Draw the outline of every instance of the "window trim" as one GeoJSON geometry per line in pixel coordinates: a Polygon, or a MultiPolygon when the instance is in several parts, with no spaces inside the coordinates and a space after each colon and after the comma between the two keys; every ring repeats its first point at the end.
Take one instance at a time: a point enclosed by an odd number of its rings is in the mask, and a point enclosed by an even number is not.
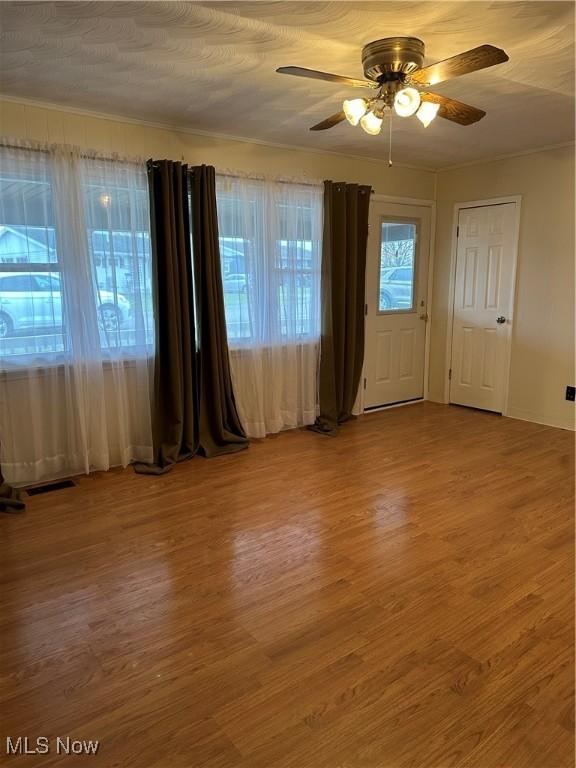
{"type": "Polygon", "coordinates": [[[20,272],[26,273],[39,272],[62,272],[60,262],[38,262],[16,263],[0,262],[0,273],[7,272],[5,273],[20,272]]]}

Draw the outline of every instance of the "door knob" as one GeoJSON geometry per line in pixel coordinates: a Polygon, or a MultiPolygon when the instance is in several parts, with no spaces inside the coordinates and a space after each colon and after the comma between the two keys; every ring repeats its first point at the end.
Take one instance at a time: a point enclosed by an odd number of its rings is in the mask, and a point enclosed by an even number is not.
{"type": "Polygon", "coordinates": [[[499,316],[498,318],[497,316],[496,322],[499,324],[503,324],[506,322],[506,318],[503,316],[499,316]]]}

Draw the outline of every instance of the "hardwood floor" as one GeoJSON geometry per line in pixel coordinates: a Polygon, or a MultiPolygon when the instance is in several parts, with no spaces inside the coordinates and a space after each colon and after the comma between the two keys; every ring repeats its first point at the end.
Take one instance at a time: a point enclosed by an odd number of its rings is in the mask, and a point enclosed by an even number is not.
{"type": "Polygon", "coordinates": [[[6,736],[42,736],[100,740],[98,755],[89,758],[50,754],[8,758],[7,764],[157,768],[567,768],[573,765],[574,434],[461,408],[426,403],[366,416],[344,427],[336,440],[298,429],[254,444],[245,453],[206,461],[196,457],[163,477],[137,476],[130,469],[80,478],[78,487],[30,498],[24,516],[0,515],[2,573],[0,726],[3,752],[6,736]]]}

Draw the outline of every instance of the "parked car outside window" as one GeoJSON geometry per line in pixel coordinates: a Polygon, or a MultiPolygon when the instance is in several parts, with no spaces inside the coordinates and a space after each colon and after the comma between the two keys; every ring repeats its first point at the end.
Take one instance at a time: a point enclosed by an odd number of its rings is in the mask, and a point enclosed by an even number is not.
{"type": "Polygon", "coordinates": [[[413,268],[409,266],[405,267],[384,268],[381,272],[380,285],[380,310],[412,308],[413,268]]]}
{"type": "Polygon", "coordinates": [[[246,274],[229,274],[224,276],[224,291],[246,291],[248,286],[248,280],[246,274]]]}
{"type": "MultiPolygon", "coordinates": [[[[39,331],[52,331],[63,326],[61,288],[59,276],[46,272],[12,273],[0,273],[0,339],[20,334],[28,330],[39,331]]],[[[97,301],[99,326],[102,331],[113,332],[119,330],[127,321],[131,312],[130,302],[121,294],[98,289],[97,301]]]]}

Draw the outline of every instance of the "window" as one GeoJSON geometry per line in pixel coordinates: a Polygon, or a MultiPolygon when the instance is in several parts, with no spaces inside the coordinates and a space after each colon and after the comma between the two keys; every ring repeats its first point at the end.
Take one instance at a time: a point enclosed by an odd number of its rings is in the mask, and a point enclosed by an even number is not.
{"type": "Polygon", "coordinates": [[[150,259],[146,166],[82,155],[75,148],[59,146],[28,148],[0,146],[0,424],[2,469],[14,483],[27,484],[138,461],[153,460],[150,386],[153,373],[153,328],[150,296],[150,259]]]}
{"type": "Polygon", "coordinates": [[[217,197],[223,286],[228,336],[231,346],[263,345],[318,338],[320,331],[320,281],[322,193],[318,187],[222,177],[217,178],[217,197]]]}
{"type": "Polygon", "coordinates": [[[0,354],[14,359],[20,356],[44,354],[51,355],[64,351],[65,343],[62,327],[62,312],[59,283],[46,290],[44,281],[53,276],[57,280],[61,274],[56,245],[52,182],[47,154],[42,152],[3,150],[2,169],[0,176],[0,354]]]}
{"type": "Polygon", "coordinates": [[[316,416],[317,372],[320,331],[320,282],[322,207],[322,187],[218,176],[216,189],[225,311],[230,352],[230,364],[237,409],[246,433],[253,438],[286,428],[313,423],[316,416]]]}
{"type": "Polygon", "coordinates": [[[417,231],[417,224],[413,222],[401,221],[382,221],[381,226],[381,245],[379,299],[379,312],[413,310],[417,231]]]}
{"type": "Polygon", "coordinates": [[[97,345],[102,353],[148,354],[153,341],[153,318],[147,182],[144,168],[124,163],[76,157],[72,172],[53,174],[55,158],[50,152],[4,148],[0,150],[2,162],[0,177],[0,354],[5,364],[24,365],[64,359],[73,347],[87,349],[97,345]]]}
{"type": "Polygon", "coordinates": [[[102,348],[107,349],[150,345],[153,341],[154,322],[153,313],[151,254],[149,230],[148,193],[145,175],[137,173],[130,165],[87,159],[84,170],[84,192],[89,249],[95,281],[95,297],[102,348]]]}

